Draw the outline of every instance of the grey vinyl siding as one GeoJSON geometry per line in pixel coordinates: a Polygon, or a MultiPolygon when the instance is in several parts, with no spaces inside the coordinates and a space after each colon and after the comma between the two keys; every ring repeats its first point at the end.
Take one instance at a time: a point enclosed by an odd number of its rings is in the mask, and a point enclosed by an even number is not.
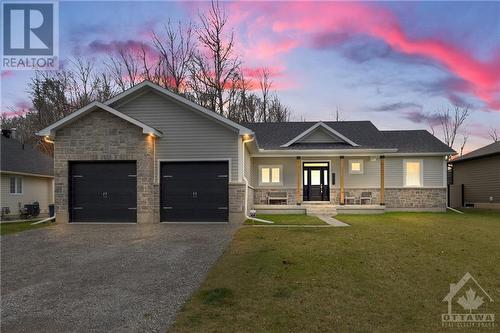
{"type": "MultiPolygon", "coordinates": [[[[403,161],[406,159],[421,159],[423,162],[423,187],[444,187],[444,169],[445,161],[443,157],[387,157],[385,161],[385,188],[399,188],[403,187],[403,161]]],[[[375,161],[371,161],[369,157],[363,156],[345,156],[344,184],[345,188],[380,188],[380,159],[377,157],[375,161]],[[363,160],[364,174],[349,174],[349,160],[363,160]]],[[[274,158],[260,157],[253,158],[251,184],[258,188],[259,165],[283,165],[283,184],[282,188],[296,188],[296,174],[295,157],[278,157],[274,158]]],[[[335,188],[340,188],[340,157],[304,157],[301,162],[314,161],[326,161],[330,162],[330,175],[335,172],[335,185],[331,185],[335,188]]]]}
{"type": "Polygon", "coordinates": [[[424,159],[424,187],[444,187],[444,167],[446,162],[443,157],[428,157],[424,159]]]}
{"type": "Polygon", "coordinates": [[[163,137],[157,138],[156,149],[156,159],[164,159],[230,159],[231,175],[231,181],[238,181],[238,151],[239,133],[199,113],[154,92],[147,92],[131,100],[116,106],[116,109],[163,132],[163,137]]]}
{"type": "MultiPolygon", "coordinates": [[[[378,158],[374,161],[370,161],[370,157],[345,157],[345,188],[376,188],[380,187],[380,159],[378,158]],[[363,160],[363,174],[349,174],[349,160],[363,160]]],[[[339,184],[336,185],[339,187],[339,184]]]]}
{"type": "Polygon", "coordinates": [[[251,185],[255,187],[268,188],[296,188],[296,182],[295,157],[281,157],[273,158],[261,157],[252,158],[252,172],[251,185]],[[281,165],[283,168],[282,177],[283,175],[283,185],[265,185],[259,186],[259,167],[266,165],[281,165]]]}
{"type": "Polygon", "coordinates": [[[464,184],[464,197],[465,203],[490,203],[489,197],[493,197],[493,203],[500,203],[500,155],[498,155],[457,163],[453,165],[453,183],[457,189],[462,184],[464,184]]]}
{"type": "Polygon", "coordinates": [[[410,159],[422,160],[423,164],[423,187],[444,187],[444,168],[445,162],[444,157],[440,156],[434,157],[387,157],[385,163],[385,188],[398,187],[404,187],[404,182],[403,180],[404,174],[403,160],[410,159]]]}
{"type": "MultiPolygon", "coordinates": [[[[385,172],[384,176],[385,180],[385,188],[399,187],[403,187],[403,158],[397,157],[386,157],[385,162],[385,172]]],[[[425,171],[425,165],[424,168],[425,171]]]]}

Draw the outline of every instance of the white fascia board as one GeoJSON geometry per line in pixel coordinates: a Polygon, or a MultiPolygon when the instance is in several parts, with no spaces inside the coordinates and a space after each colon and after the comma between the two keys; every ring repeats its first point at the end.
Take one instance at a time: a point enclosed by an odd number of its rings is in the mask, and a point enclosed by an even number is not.
{"type": "Polygon", "coordinates": [[[172,92],[149,81],[143,81],[143,82],[121,93],[107,101],[103,104],[110,105],[123,98],[145,87],[149,87],[164,95],[165,95],[184,105],[226,125],[237,130],[240,135],[254,135],[253,131],[240,125],[235,122],[228,119],[189,100],[172,92]]]}
{"type": "Polygon", "coordinates": [[[392,153],[397,152],[397,149],[330,149],[321,149],[299,150],[268,150],[261,149],[256,153],[251,155],[254,157],[262,157],[266,156],[273,157],[301,156],[378,156],[383,155],[387,156],[388,153],[392,153]]]}
{"type": "Polygon", "coordinates": [[[281,146],[282,147],[288,147],[294,143],[301,139],[313,131],[320,126],[332,134],[340,138],[346,142],[353,146],[360,146],[354,142],[338,132],[327,125],[320,121],[315,124],[308,129],[297,136],[288,142],[281,146]]]}
{"type": "Polygon", "coordinates": [[[437,152],[427,153],[423,152],[413,153],[399,153],[395,152],[397,153],[388,153],[384,156],[388,156],[390,157],[394,156],[395,157],[399,156],[403,157],[420,156],[447,156],[452,154],[448,152],[437,152]]]}
{"type": "Polygon", "coordinates": [[[158,137],[162,137],[162,133],[154,128],[147,125],[106,105],[102,103],[98,102],[93,102],[88,105],[76,111],[45,128],[36,133],[39,136],[52,136],[57,129],[61,128],[82,116],[97,109],[101,109],[110,113],[135,125],[143,129],[143,134],[151,134],[158,137]]]}

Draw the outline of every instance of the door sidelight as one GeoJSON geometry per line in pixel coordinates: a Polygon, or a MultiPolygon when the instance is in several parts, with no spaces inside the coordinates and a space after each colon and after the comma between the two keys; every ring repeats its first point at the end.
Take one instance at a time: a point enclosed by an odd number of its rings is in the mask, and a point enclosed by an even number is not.
{"type": "Polygon", "coordinates": [[[194,191],[192,192],[192,196],[194,199],[198,198],[198,192],[194,191]]]}
{"type": "Polygon", "coordinates": [[[102,197],[105,199],[109,198],[108,197],[108,192],[102,192],[102,197]]]}

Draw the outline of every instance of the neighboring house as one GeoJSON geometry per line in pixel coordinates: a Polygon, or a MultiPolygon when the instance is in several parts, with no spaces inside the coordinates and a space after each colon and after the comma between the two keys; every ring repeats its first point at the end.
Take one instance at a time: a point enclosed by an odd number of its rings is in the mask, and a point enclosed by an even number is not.
{"type": "Polygon", "coordinates": [[[24,207],[25,204],[39,203],[41,215],[48,215],[48,206],[53,203],[53,158],[39,151],[30,145],[24,144],[13,138],[11,130],[2,130],[1,143],[1,208],[9,207],[10,212],[7,217],[15,217],[19,216],[19,208],[24,207]]]}
{"type": "Polygon", "coordinates": [[[211,222],[242,221],[251,208],[269,208],[270,197],[281,198],[282,208],[312,209],[311,202],[334,209],[345,203],[359,203],[362,192],[372,192],[361,207],[380,207],[384,209],[423,210],[444,210],[446,206],[446,157],[454,152],[426,131],[380,131],[369,121],[325,122],[299,122],[260,124],[238,124],[150,82],[144,82],[103,103],[94,102],[37,133],[55,143],[55,200],[57,220],[64,222],[211,222]],[[348,191],[353,201],[346,200],[348,191]]]}
{"type": "Polygon", "coordinates": [[[451,161],[450,180],[450,207],[461,207],[500,208],[500,142],[496,142],[464,155],[451,161]]]}

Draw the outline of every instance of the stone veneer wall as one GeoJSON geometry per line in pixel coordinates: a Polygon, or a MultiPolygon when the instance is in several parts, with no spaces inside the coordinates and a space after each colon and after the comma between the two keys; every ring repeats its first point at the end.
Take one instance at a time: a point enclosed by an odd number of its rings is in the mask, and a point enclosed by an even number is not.
{"type": "Polygon", "coordinates": [[[245,205],[245,193],[246,183],[229,183],[229,221],[231,222],[240,223],[244,221],[245,217],[244,207],[245,205]]]}
{"type": "MultiPolygon", "coordinates": [[[[446,209],[446,188],[385,188],[385,205],[387,208],[430,209],[446,209]]],[[[296,204],[296,194],[294,189],[254,189],[254,204],[267,204],[267,196],[268,192],[287,192],[289,197],[288,204],[292,205],[296,204]]],[[[372,192],[372,205],[380,204],[380,188],[355,189],[346,187],[345,192],[349,192],[359,199],[362,192],[372,192]]],[[[340,195],[340,189],[331,187],[330,190],[330,203],[333,205],[339,205],[340,195]]]]}
{"type": "Polygon", "coordinates": [[[387,188],[385,191],[385,200],[386,208],[412,208],[423,209],[427,208],[438,209],[446,209],[447,202],[446,197],[447,188],[387,188]]]}
{"type": "MultiPolygon", "coordinates": [[[[257,204],[268,204],[268,193],[271,192],[286,192],[288,195],[288,200],[287,204],[290,205],[294,205],[297,203],[296,196],[296,191],[297,190],[288,188],[289,189],[255,189],[254,192],[254,203],[257,204]]],[[[278,201],[273,201],[276,202],[278,201]]]]}
{"type": "Polygon", "coordinates": [[[69,221],[68,202],[68,187],[69,161],[79,161],[98,160],[102,161],[137,160],[137,223],[150,223],[155,222],[155,208],[160,209],[155,205],[153,183],[153,138],[143,134],[140,128],[105,111],[96,110],[56,132],[54,150],[55,208],[58,222],[65,223],[69,221]]]}

